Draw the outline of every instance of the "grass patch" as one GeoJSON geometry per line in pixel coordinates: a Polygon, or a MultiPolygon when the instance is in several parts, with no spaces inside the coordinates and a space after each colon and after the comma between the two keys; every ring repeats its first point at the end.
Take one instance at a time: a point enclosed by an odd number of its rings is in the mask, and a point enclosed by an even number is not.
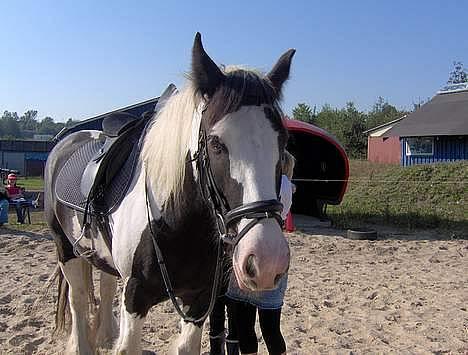
{"type": "MultiPolygon", "coordinates": [[[[426,228],[433,228],[442,229],[463,237],[468,237],[468,162],[444,163],[428,165],[420,165],[408,167],[372,163],[367,161],[350,160],[350,180],[342,203],[337,206],[329,205],[327,212],[336,227],[343,228],[350,228],[357,227],[367,224],[376,224],[402,227],[407,229],[426,228]]],[[[31,224],[16,224],[16,215],[14,211],[10,213],[9,220],[11,224],[6,224],[3,228],[19,231],[35,232],[42,231],[47,228],[42,211],[31,209],[31,224]]],[[[19,178],[18,184],[26,188],[26,191],[43,191],[43,178],[19,178]]]]}
{"type": "Polygon", "coordinates": [[[344,228],[356,227],[365,223],[393,225],[410,229],[417,228],[442,228],[455,231],[461,231],[466,235],[468,228],[468,162],[446,163],[405,167],[372,163],[365,161],[350,161],[350,181],[342,203],[338,206],[329,206],[328,213],[335,225],[344,228]]]}
{"type": "Polygon", "coordinates": [[[9,223],[3,225],[2,229],[8,233],[8,230],[23,232],[42,232],[48,229],[48,226],[44,218],[44,212],[41,210],[30,210],[31,224],[27,223],[21,224],[17,223],[17,218],[16,213],[13,208],[13,210],[9,212],[9,223]]]}
{"type": "Polygon", "coordinates": [[[40,177],[18,177],[17,184],[22,187],[23,187],[28,191],[43,191],[44,185],[44,179],[40,177]]]}

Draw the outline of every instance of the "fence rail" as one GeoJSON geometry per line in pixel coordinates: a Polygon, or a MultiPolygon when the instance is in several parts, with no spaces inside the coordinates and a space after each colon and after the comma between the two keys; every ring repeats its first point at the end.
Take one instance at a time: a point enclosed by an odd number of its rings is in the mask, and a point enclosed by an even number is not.
{"type": "Polygon", "coordinates": [[[293,178],[292,181],[295,182],[361,182],[366,183],[370,182],[383,183],[413,183],[444,184],[468,184],[468,180],[458,181],[450,181],[443,180],[439,181],[425,180],[389,180],[367,179],[309,179],[293,178]]]}

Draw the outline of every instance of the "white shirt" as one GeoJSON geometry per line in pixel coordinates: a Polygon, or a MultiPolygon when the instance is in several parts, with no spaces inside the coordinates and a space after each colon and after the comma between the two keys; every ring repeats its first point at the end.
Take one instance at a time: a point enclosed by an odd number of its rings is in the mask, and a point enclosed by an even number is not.
{"type": "Polygon", "coordinates": [[[285,220],[290,209],[292,204],[293,185],[286,175],[282,175],[281,179],[280,196],[280,201],[283,205],[283,209],[281,213],[281,216],[283,220],[285,220]]]}

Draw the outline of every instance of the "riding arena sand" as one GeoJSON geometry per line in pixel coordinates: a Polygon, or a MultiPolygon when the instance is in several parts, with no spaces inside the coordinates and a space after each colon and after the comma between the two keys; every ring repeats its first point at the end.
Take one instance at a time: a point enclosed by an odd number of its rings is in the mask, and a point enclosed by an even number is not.
{"type": "MultiPolygon", "coordinates": [[[[455,239],[436,231],[401,231],[378,228],[379,236],[375,241],[346,239],[344,231],[313,224],[309,218],[297,218],[298,231],[287,234],[292,255],[288,287],[282,314],[282,329],[290,354],[468,354],[468,239],[455,239]]],[[[46,290],[47,281],[56,267],[55,247],[46,229],[42,233],[16,232],[0,227],[0,354],[60,354],[64,351],[66,336],[53,336],[56,289],[55,282],[46,290]]],[[[176,340],[179,320],[171,304],[166,302],[155,307],[151,310],[144,327],[142,344],[145,354],[166,354],[172,341],[176,340]]],[[[209,345],[207,331],[208,325],[204,327],[202,342],[202,354],[207,354],[209,345]]],[[[258,333],[261,354],[267,354],[263,340],[258,333]]],[[[115,314],[118,315],[118,298],[115,302],[115,314]]],[[[112,354],[107,350],[99,350],[100,354],[112,354]]]]}

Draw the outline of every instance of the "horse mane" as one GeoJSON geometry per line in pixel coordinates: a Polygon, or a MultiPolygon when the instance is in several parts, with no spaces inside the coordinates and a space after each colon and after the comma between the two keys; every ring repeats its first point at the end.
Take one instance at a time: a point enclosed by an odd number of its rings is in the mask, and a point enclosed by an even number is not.
{"type": "MultiPolygon", "coordinates": [[[[202,94],[196,90],[190,79],[189,84],[177,94],[172,96],[156,115],[154,121],[147,134],[143,148],[143,158],[146,163],[147,175],[155,193],[157,200],[164,204],[172,197],[176,207],[181,201],[181,195],[185,174],[186,165],[193,132],[199,128],[194,116],[199,104],[202,100],[202,94]]],[[[272,106],[280,112],[277,96],[269,81],[258,71],[238,66],[222,66],[221,69],[225,75],[224,81],[209,100],[205,111],[204,118],[210,126],[228,114],[236,111],[243,105],[267,105],[272,106]]],[[[281,125],[281,118],[274,126],[281,125]]]]}
{"type": "Polygon", "coordinates": [[[147,133],[142,151],[143,159],[146,163],[147,175],[157,199],[157,201],[166,202],[172,194],[176,201],[180,198],[180,194],[185,176],[185,171],[187,155],[190,148],[191,138],[193,130],[199,128],[194,126],[195,123],[193,118],[199,102],[201,98],[195,91],[192,85],[188,85],[178,93],[169,98],[165,104],[153,119],[153,122],[147,133]]]}

